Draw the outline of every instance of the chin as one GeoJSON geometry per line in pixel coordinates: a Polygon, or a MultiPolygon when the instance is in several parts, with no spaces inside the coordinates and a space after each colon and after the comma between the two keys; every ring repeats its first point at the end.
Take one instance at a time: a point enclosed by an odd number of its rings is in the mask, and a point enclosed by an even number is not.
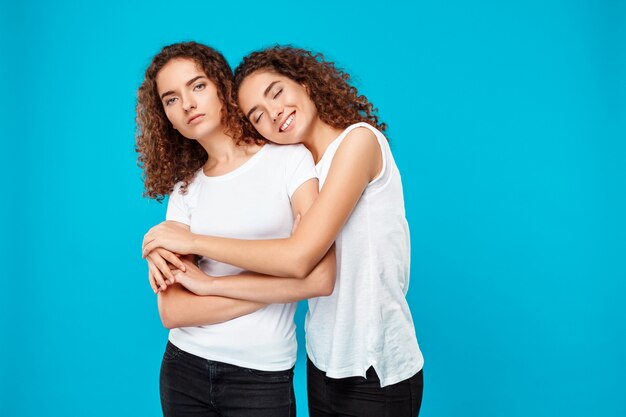
{"type": "Polygon", "coordinates": [[[296,143],[299,143],[288,139],[289,138],[280,137],[282,138],[271,139],[269,140],[276,144],[283,145],[288,145],[296,143]]]}
{"type": "Polygon", "coordinates": [[[298,138],[302,137],[301,136],[300,132],[293,131],[292,132],[288,132],[288,134],[283,136],[281,135],[278,136],[277,140],[273,142],[281,144],[286,145],[293,144],[297,144],[301,142],[298,138]]]}
{"type": "Polygon", "coordinates": [[[193,132],[193,133],[196,138],[196,139],[206,137],[211,135],[215,133],[220,125],[216,126],[198,126],[198,129],[193,132]]]}

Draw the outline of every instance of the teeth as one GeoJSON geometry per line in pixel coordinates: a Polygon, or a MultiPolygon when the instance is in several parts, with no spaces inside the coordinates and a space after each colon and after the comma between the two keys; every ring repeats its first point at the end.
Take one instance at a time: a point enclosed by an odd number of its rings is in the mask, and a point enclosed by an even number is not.
{"type": "Polygon", "coordinates": [[[290,115],[281,127],[280,130],[282,131],[288,128],[292,121],[293,121],[294,115],[293,113],[292,115],[290,115]]]}

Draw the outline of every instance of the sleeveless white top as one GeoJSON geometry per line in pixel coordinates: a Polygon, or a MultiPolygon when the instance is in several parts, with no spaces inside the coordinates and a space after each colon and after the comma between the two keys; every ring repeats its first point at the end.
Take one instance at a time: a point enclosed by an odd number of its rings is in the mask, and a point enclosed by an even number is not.
{"type": "Polygon", "coordinates": [[[306,342],[307,354],[315,366],[332,378],[359,376],[365,377],[368,367],[373,366],[381,381],[381,386],[387,386],[409,378],[422,369],[423,357],[419,348],[410,311],[405,297],[409,283],[410,261],[410,238],[405,213],[401,178],[386,139],[380,131],[365,123],[358,123],[348,127],[330,144],[316,167],[321,188],[324,184],[335,154],[348,133],[358,127],[367,128],[375,134],[382,151],[383,167],[379,176],[369,183],[336,240],[337,272],[335,288],[330,296],[310,299],[306,323],[306,342]]]}

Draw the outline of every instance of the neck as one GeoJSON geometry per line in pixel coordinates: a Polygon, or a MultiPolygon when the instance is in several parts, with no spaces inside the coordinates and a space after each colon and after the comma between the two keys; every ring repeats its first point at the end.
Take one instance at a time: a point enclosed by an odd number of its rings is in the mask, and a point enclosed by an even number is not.
{"type": "Polygon", "coordinates": [[[247,161],[253,155],[260,150],[261,146],[255,145],[236,145],[232,137],[226,134],[222,130],[208,135],[205,137],[197,139],[198,141],[208,154],[208,158],[203,167],[203,172],[209,176],[217,176],[225,174],[236,169],[247,161]]]}
{"type": "Polygon", "coordinates": [[[320,160],[330,143],[339,136],[343,129],[334,128],[317,117],[308,132],[303,139],[302,142],[311,153],[316,164],[320,160]]]}
{"type": "Polygon", "coordinates": [[[210,165],[215,165],[223,162],[227,162],[236,157],[239,153],[240,149],[235,143],[232,137],[220,130],[212,133],[204,137],[196,139],[209,155],[205,166],[210,165]]]}

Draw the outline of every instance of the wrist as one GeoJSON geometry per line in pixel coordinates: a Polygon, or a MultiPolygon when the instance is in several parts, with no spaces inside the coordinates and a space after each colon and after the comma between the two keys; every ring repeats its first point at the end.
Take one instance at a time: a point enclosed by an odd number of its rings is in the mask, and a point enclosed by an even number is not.
{"type": "Polygon", "coordinates": [[[187,253],[190,254],[198,254],[198,242],[199,236],[193,233],[190,234],[191,239],[188,239],[188,244],[187,253]]]}
{"type": "Polygon", "coordinates": [[[208,295],[216,296],[220,296],[217,285],[219,280],[215,277],[211,276],[205,276],[205,289],[208,295]]]}
{"type": "Polygon", "coordinates": [[[198,269],[194,269],[192,273],[193,274],[192,279],[197,283],[197,287],[200,289],[201,293],[200,295],[208,296],[215,295],[214,282],[214,278],[201,271],[198,269]]]}

